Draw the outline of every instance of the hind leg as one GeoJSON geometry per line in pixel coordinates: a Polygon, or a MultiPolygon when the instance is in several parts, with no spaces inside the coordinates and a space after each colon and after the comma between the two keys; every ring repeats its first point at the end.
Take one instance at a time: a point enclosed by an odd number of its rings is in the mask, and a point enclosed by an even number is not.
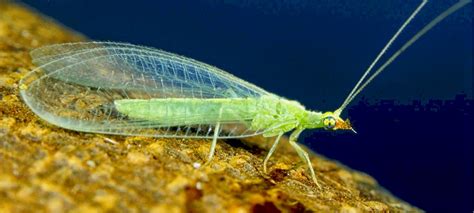
{"type": "Polygon", "coordinates": [[[214,155],[217,142],[217,140],[220,130],[220,123],[217,123],[214,130],[214,133],[210,149],[208,156],[208,158],[205,164],[206,165],[207,165],[211,162],[214,155]]]}

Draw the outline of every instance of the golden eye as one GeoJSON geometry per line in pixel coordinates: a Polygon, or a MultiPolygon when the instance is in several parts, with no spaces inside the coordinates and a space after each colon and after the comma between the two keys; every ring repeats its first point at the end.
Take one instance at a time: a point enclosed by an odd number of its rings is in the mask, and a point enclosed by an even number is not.
{"type": "Polygon", "coordinates": [[[329,116],[323,119],[323,124],[326,129],[333,129],[335,127],[336,123],[336,119],[333,117],[329,116]]]}
{"type": "Polygon", "coordinates": [[[323,126],[328,126],[330,122],[329,119],[324,119],[323,124],[325,125],[323,126]]]}

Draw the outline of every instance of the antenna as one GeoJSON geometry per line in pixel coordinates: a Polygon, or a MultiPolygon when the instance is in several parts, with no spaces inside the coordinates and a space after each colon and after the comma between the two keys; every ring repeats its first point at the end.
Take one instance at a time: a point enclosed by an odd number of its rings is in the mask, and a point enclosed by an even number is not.
{"type": "Polygon", "coordinates": [[[343,103],[334,113],[339,116],[344,109],[367,85],[389,65],[403,52],[422,36],[431,29],[448,16],[455,12],[464,6],[473,0],[461,0],[443,12],[435,18],[418,32],[398,50],[378,69],[360,86],[360,85],[376,63],[377,63],[380,58],[386,51],[393,41],[397,38],[400,33],[416,15],[427,2],[427,0],[423,0],[423,1],[415,10],[390,40],[369,67],[356,85],[343,103]]]}

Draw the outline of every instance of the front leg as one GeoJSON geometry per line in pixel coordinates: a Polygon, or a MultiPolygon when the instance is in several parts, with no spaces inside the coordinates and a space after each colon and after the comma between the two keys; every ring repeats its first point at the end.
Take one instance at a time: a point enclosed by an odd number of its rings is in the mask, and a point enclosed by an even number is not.
{"type": "Polygon", "coordinates": [[[295,150],[299,156],[307,165],[310,171],[313,182],[321,189],[321,187],[317,180],[313,167],[308,154],[304,149],[299,146],[296,142],[300,134],[304,129],[296,129],[290,136],[289,144],[290,142],[290,144],[295,150]]]}

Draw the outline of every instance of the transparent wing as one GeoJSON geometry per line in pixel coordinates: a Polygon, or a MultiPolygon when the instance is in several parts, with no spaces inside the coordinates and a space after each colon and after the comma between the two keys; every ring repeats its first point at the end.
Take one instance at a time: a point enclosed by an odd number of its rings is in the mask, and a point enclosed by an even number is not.
{"type": "MultiPolygon", "coordinates": [[[[142,135],[166,137],[212,137],[215,123],[220,122],[224,130],[220,133],[220,137],[243,137],[262,133],[267,130],[249,130],[248,125],[253,115],[244,116],[230,120],[212,119],[200,124],[186,125],[184,121],[193,117],[206,116],[187,110],[180,114],[173,114],[178,121],[183,119],[183,125],[171,125],[159,121],[131,118],[117,111],[115,101],[123,99],[189,98],[200,99],[227,98],[258,98],[265,95],[272,95],[264,90],[215,67],[197,61],[160,50],[128,44],[107,42],[85,42],[81,43],[60,44],[43,47],[31,52],[32,60],[38,67],[23,78],[20,84],[22,85],[21,96],[34,112],[49,122],[65,128],[81,131],[128,135],[142,135]]],[[[149,108],[147,113],[153,113],[153,109],[149,108]]]]}
{"type": "Polygon", "coordinates": [[[158,93],[165,97],[194,97],[191,95],[202,95],[195,98],[256,97],[270,94],[258,87],[217,68],[198,61],[180,56],[160,50],[128,44],[107,42],[87,42],[81,43],[58,44],[44,47],[31,51],[32,61],[51,77],[65,81],[91,87],[101,86],[112,89],[145,90],[158,93]],[[181,95],[176,93],[186,93],[181,95]]]}

